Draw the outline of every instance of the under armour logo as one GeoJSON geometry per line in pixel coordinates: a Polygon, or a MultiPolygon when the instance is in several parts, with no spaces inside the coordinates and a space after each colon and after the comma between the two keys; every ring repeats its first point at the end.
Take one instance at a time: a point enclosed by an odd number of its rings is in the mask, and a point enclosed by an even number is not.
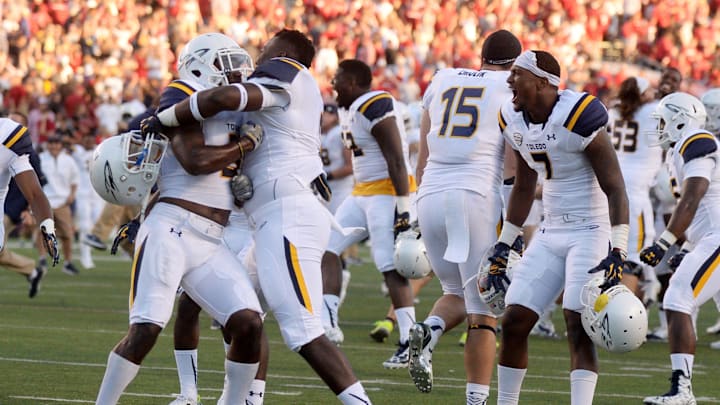
{"type": "Polygon", "coordinates": [[[255,392],[251,390],[250,392],[249,390],[249,396],[254,396],[263,397],[263,392],[255,392]]]}
{"type": "Polygon", "coordinates": [[[181,237],[182,233],[182,231],[181,230],[177,230],[177,231],[172,227],[171,226],[170,233],[174,233],[177,234],[178,237],[181,237]]]}
{"type": "Polygon", "coordinates": [[[551,139],[556,140],[556,136],[553,132],[553,134],[548,134],[546,135],[547,141],[550,141],[551,139]]]}

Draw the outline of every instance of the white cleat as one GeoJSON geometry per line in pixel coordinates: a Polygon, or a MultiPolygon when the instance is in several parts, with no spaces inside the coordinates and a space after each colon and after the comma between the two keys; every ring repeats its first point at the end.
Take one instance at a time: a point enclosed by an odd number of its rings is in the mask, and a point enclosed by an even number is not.
{"type": "Polygon", "coordinates": [[[710,343],[710,347],[711,349],[720,350],[720,340],[713,342],[710,343]]]}
{"type": "Polygon", "coordinates": [[[397,351],[387,360],[383,362],[383,366],[387,369],[396,369],[407,368],[409,363],[409,342],[399,343],[397,351]]]}
{"type": "Polygon", "coordinates": [[[336,345],[339,346],[344,342],[344,335],[342,331],[339,326],[337,326],[332,328],[325,331],[325,334],[330,341],[336,345]]]}
{"type": "Polygon", "coordinates": [[[554,325],[551,320],[545,320],[541,319],[536,322],[530,333],[531,336],[536,336],[549,339],[560,339],[556,332],[554,325]]]}
{"type": "Polygon", "coordinates": [[[644,398],[643,403],[646,405],[696,405],[696,400],[692,392],[691,379],[685,376],[682,370],[673,370],[671,378],[671,388],[669,392],[659,396],[652,396],[644,398]]]}
{"type": "Polygon", "coordinates": [[[432,359],[432,350],[428,347],[431,340],[431,332],[429,327],[423,323],[416,323],[410,328],[409,345],[409,362],[408,369],[414,383],[420,392],[427,393],[431,393],[433,382],[432,359]]]}

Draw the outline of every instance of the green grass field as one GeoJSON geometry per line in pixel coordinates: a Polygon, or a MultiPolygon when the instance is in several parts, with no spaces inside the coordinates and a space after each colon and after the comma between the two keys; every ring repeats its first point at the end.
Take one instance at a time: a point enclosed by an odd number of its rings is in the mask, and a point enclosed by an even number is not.
{"type": "MultiPolygon", "coordinates": [[[[23,404],[93,403],[102,378],[108,353],[127,330],[127,295],[129,284],[129,262],[102,253],[95,256],[97,268],[85,271],[74,277],[63,274],[58,267],[49,273],[38,296],[32,300],[27,298],[27,281],[8,270],[0,273],[0,405],[23,404]]],[[[368,336],[372,322],[384,316],[389,300],[380,294],[380,275],[369,265],[352,267],[352,279],[347,299],[341,310],[341,322],[345,335],[344,350],[375,404],[464,404],[463,349],[456,344],[461,330],[448,331],[434,353],[435,385],[431,394],[418,393],[406,370],[384,370],[380,364],[394,351],[394,344],[376,344],[368,336]]],[[[668,389],[669,359],[666,344],[648,343],[635,352],[623,355],[601,354],[601,372],[594,404],[640,404],[643,396],[663,393],[668,389]]],[[[266,324],[271,343],[271,359],[265,404],[314,404],[337,403],[333,395],[297,354],[291,352],[282,343],[276,323],[270,315],[266,324]]],[[[532,338],[529,371],[523,387],[521,404],[569,404],[569,359],[565,342],[532,338]]],[[[173,355],[171,327],[161,337],[135,380],[121,399],[122,404],[168,404],[179,390],[173,355]]],[[[720,403],[720,366],[720,352],[709,349],[708,344],[716,337],[705,335],[704,330],[718,317],[713,304],[709,303],[701,312],[698,327],[700,331],[693,384],[698,403],[720,403]]],[[[220,393],[223,377],[223,350],[219,333],[209,329],[210,319],[203,314],[199,362],[200,393],[206,405],[213,404],[220,393]]],[[[423,319],[440,292],[439,283],[433,281],[420,295],[421,302],[416,308],[418,319],[423,319]]],[[[559,311],[554,319],[559,333],[563,332],[559,311]]],[[[652,309],[651,326],[657,322],[652,309]]],[[[497,388],[493,380],[492,392],[497,388]]]]}

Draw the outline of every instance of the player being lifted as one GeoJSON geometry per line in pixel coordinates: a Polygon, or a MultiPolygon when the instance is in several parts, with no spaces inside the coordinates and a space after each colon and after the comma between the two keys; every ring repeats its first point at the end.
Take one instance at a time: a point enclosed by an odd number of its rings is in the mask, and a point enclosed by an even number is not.
{"type": "Polygon", "coordinates": [[[329,198],[329,190],[322,175],[322,162],[318,153],[320,149],[320,120],[323,104],[318,85],[308,70],[316,52],[311,41],[299,31],[283,29],[267,43],[258,59],[256,69],[247,82],[224,86],[195,93],[188,99],[164,111],[146,122],[146,128],[163,125],[172,127],[206,119],[221,111],[247,111],[247,119],[263,126],[266,139],[256,151],[244,157],[243,171],[254,183],[254,195],[243,205],[253,230],[254,254],[260,286],[268,305],[277,319],[286,345],[301,355],[344,404],[370,404],[369,399],[342,352],[324,336],[320,312],[323,306],[320,262],[329,238],[332,217],[313,193],[313,187],[329,198]]]}
{"type": "Polygon", "coordinates": [[[515,62],[508,80],[513,93],[512,101],[504,104],[498,117],[501,131],[515,150],[517,172],[502,232],[489,258],[490,263],[488,283],[495,291],[502,291],[508,281],[505,269],[510,248],[519,234],[532,204],[538,174],[544,175],[543,192],[544,222],[517,265],[505,299],[507,305],[502,324],[503,331],[498,366],[498,404],[518,404],[521,387],[528,366],[528,336],[540,313],[564,288],[563,303],[571,361],[571,405],[592,404],[598,373],[598,361],[593,342],[583,329],[580,314],[584,307],[581,301],[581,289],[594,276],[588,272],[605,271],[606,286],[617,284],[621,280],[623,263],[626,256],[628,232],[628,202],[621,173],[614,150],[605,130],[608,119],[607,111],[600,101],[590,94],[558,89],[560,82],[560,65],[549,52],[535,50],[522,53],[515,62]],[[608,252],[608,241],[613,249],[608,252]]]}

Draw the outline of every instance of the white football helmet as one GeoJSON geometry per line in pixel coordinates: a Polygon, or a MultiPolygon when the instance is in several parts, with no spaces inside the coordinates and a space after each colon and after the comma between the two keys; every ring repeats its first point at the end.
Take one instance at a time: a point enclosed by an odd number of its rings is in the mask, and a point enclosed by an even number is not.
{"type": "Polygon", "coordinates": [[[720,136],[720,88],[712,88],[702,95],[701,100],[706,110],[707,114],[705,129],[712,133],[716,136],[720,136]]]}
{"type": "Polygon", "coordinates": [[[426,276],[432,271],[432,267],[428,258],[425,246],[420,234],[412,229],[399,234],[395,243],[395,247],[393,259],[396,271],[407,279],[418,279],[426,276]]]}
{"type": "Polygon", "coordinates": [[[707,114],[704,106],[697,98],[687,93],[681,92],[676,92],[663,97],[658,104],[655,111],[650,115],[658,121],[654,134],[657,139],[657,144],[664,145],[668,145],[680,140],[687,131],[704,127],[707,114]]]}
{"type": "Polygon", "coordinates": [[[602,293],[599,286],[605,281],[601,276],[593,279],[583,287],[581,301],[584,306],[581,316],[583,328],[595,344],[613,353],[623,353],[637,349],[645,342],[648,326],[648,321],[646,309],[642,302],[625,286],[620,284],[610,288],[602,293]]]}
{"type": "Polygon", "coordinates": [[[228,36],[218,33],[200,34],[186,44],[178,58],[177,67],[180,79],[194,81],[208,88],[229,84],[228,76],[233,72],[242,72],[243,81],[254,71],[254,64],[249,54],[228,36]]]}
{"type": "MultiPolygon", "coordinates": [[[[502,316],[506,308],[505,299],[506,291],[499,291],[489,286],[488,279],[490,264],[487,258],[494,247],[491,247],[483,259],[477,278],[477,285],[480,295],[483,300],[490,308],[494,315],[498,317],[502,316]]],[[[512,280],[512,276],[514,268],[520,261],[522,255],[513,249],[510,249],[507,262],[506,273],[509,280],[512,280]]],[[[505,284],[506,290],[510,284],[505,284]]]]}
{"type": "Polygon", "coordinates": [[[118,205],[139,205],[148,196],[159,175],[161,161],[166,151],[168,144],[168,139],[162,134],[150,134],[144,140],[140,131],[132,131],[105,139],[95,150],[89,168],[91,184],[95,190],[105,201],[118,205]]]}

